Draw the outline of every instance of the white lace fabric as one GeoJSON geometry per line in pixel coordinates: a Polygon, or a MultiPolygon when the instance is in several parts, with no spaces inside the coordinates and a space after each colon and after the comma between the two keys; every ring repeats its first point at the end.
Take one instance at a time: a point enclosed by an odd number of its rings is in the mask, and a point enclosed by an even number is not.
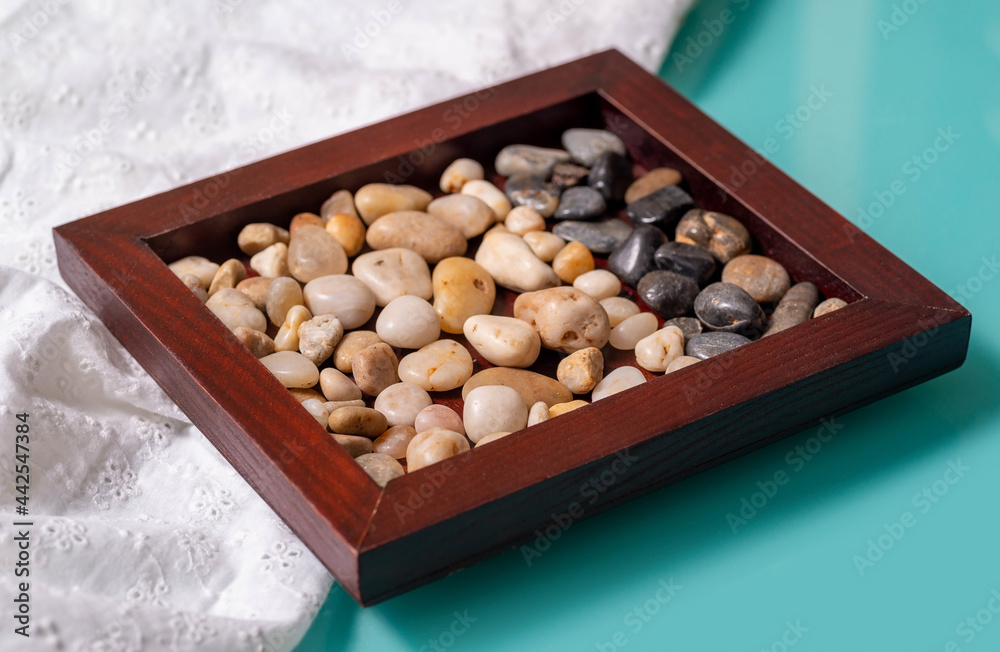
{"type": "Polygon", "coordinates": [[[653,70],[658,66],[691,0],[598,0],[467,2],[430,0],[318,3],[301,0],[7,0],[0,4],[0,600],[0,650],[289,650],[300,640],[332,584],[327,572],[63,282],[56,267],[51,231],[54,226],[429,103],[612,46],[653,70]],[[30,628],[30,640],[14,635],[10,608],[18,591],[16,504],[15,427],[18,413],[29,414],[30,628]]]}

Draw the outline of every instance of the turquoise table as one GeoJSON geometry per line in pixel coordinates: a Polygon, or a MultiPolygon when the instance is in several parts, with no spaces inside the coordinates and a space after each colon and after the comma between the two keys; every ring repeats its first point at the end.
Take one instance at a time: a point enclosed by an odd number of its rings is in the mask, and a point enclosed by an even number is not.
{"type": "Polygon", "coordinates": [[[975,316],[969,357],[962,369],[836,420],[828,434],[808,431],[574,526],[529,566],[516,550],[364,611],[335,586],[300,650],[601,650],[992,651],[1000,648],[1000,271],[1000,4],[993,0],[956,3],[936,0],[702,0],[673,48],[691,56],[666,61],[661,76],[751,146],[761,148],[773,137],[780,145],[768,158],[966,306],[975,316]],[[778,472],[787,474],[787,484],[773,484],[778,472]],[[715,23],[728,8],[730,24],[715,23]]]}

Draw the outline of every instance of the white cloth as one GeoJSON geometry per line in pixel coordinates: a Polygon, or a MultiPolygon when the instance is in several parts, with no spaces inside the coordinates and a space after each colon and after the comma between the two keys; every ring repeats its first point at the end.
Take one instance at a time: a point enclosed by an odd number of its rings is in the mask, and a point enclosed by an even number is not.
{"type": "Polygon", "coordinates": [[[282,650],[294,647],[323,601],[332,580],[317,560],[243,481],[81,302],[60,286],[50,230],[56,225],[422,105],[612,46],[655,70],[692,0],[575,0],[482,2],[399,0],[321,3],[296,0],[6,0],[0,4],[0,326],[0,606],[0,649],[120,650],[282,650]],[[30,414],[31,640],[13,636],[10,616],[16,587],[15,414],[30,414]]]}

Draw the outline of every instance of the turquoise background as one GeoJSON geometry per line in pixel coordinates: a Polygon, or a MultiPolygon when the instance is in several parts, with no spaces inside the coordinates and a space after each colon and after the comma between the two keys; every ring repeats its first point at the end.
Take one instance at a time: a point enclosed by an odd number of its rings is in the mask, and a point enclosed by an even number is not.
{"type": "Polygon", "coordinates": [[[441,650],[607,650],[617,631],[628,640],[619,650],[783,650],[809,651],[882,650],[1000,650],[1000,613],[980,612],[985,625],[958,627],[1000,595],[1000,332],[1000,272],[987,272],[982,261],[1000,258],[1000,5],[993,1],[896,0],[702,0],[675,43],[675,54],[700,35],[708,46],[686,66],[667,60],[661,76],[751,146],[760,148],[773,136],[781,146],[769,159],[946,291],[967,287],[961,300],[975,318],[968,360],[960,370],[835,420],[839,431],[807,461],[794,453],[817,433],[809,431],[571,527],[530,568],[516,550],[364,611],[335,586],[299,650],[413,650],[439,639],[441,650]],[[862,575],[853,559],[909,511],[914,524],[862,575]],[[726,519],[781,470],[790,478],[746,524],[733,531],[726,519]],[[961,137],[916,179],[904,171],[905,163],[933,145],[939,129],[950,128],[961,137]],[[796,129],[778,123],[822,85],[834,95],[796,129]],[[870,221],[859,214],[896,180],[906,189],[878,219],[870,221]],[[912,498],[944,477],[951,460],[970,468],[954,484],[938,483],[937,503],[912,498]],[[477,620],[457,639],[439,638],[460,611],[477,620]],[[897,31],[880,30],[880,20],[890,21],[894,5],[916,10],[897,31]],[[663,608],[654,601],[660,579],[681,587],[663,608]],[[717,19],[729,8],[734,19],[716,39],[703,21],[717,19]],[[624,619],[650,600],[648,622],[624,619]]]}

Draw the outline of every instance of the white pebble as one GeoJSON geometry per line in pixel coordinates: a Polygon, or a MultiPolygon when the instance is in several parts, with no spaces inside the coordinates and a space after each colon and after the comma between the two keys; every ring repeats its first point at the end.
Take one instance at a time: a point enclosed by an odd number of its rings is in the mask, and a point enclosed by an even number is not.
{"type": "Polygon", "coordinates": [[[383,341],[392,346],[408,349],[418,349],[437,340],[440,335],[440,317],[429,302],[419,297],[406,295],[394,299],[385,306],[376,321],[376,332],[383,341]]]}
{"type": "Polygon", "coordinates": [[[592,400],[597,401],[630,388],[643,384],[646,380],[645,377],[639,369],[631,366],[623,366],[606,375],[602,381],[594,388],[592,395],[592,400]]]}
{"type": "Polygon", "coordinates": [[[519,393],[511,387],[496,385],[479,386],[469,392],[465,399],[463,417],[467,436],[475,443],[487,435],[497,432],[513,432],[521,430],[527,425],[528,409],[519,393]]]}
{"type": "Polygon", "coordinates": [[[634,315],[626,319],[612,329],[609,341],[614,348],[621,350],[633,350],[639,341],[651,335],[657,331],[658,321],[654,314],[646,312],[634,315]]]}
{"type": "Polygon", "coordinates": [[[470,344],[487,360],[494,365],[505,367],[527,367],[534,363],[540,353],[541,343],[538,333],[531,325],[521,320],[510,317],[490,315],[476,315],[466,319],[463,331],[470,344]]]}
{"type": "Polygon", "coordinates": [[[645,369],[654,372],[664,372],[674,360],[684,355],[684,338],[683,333],[677,326],[669,325],[640,340],[635,347],[636,362],[645,369]]]}
{"type": "Polygon", "coordinates": [[[617,296],[621,291],[621,283],[617,276],[608,270],[600,269],[596,269],[580,275],[573,282],[574,287],[587,294],[596,300],[600,301],[604,299],[617,296]]]}
{"type": "Polygon", "coordinates": [[[635,302],[623,297],[611,297],[599,300],[600,305],[604,308],[609,318],[610,324],[613,328],[620,324],[631,316],[639,314],[641,311],[639,307],[635,302]]]}
{"type": "Polygon", "coordinates": [[[380,412],[385,416],[390,427],[401,425],[414,426],[417,415],[425,408],[432,404],[431,398],[425,390],[415,384],[402,382],[391,385],[383,390],[376,398],[373,405],[374,409],[380,412]]]}

